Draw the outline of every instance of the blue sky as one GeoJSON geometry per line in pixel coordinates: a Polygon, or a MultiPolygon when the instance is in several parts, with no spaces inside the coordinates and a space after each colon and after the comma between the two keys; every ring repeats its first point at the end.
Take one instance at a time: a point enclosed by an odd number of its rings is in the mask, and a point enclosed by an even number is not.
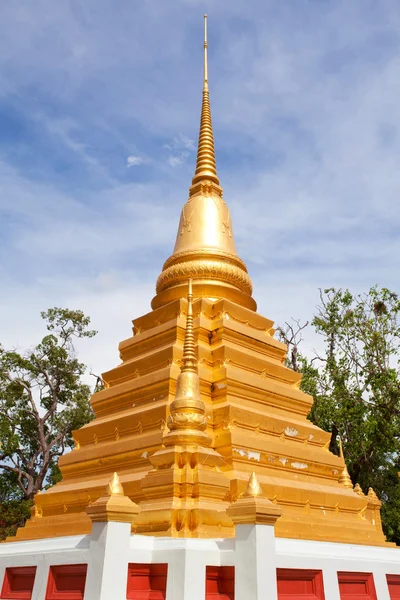
{"type": "Polygon", "coordinates": [[[400,221],[400,5],[398,0],[254,0],[250,3],[237,0],[151,0],[20,1],[2,3],[0,26],[0,339],[6,347],[32,345],[41,335],[40,311],[54,305],[81,308],[90,315],[100,335],[80,349],[81,356],[97,373],[118,363],[117,343],[130,335],[130,320],[148,311],[158,273],[173,247],[179,216],[193,174],[201,98],[203,12],[209,15],[209,76],[218,170],[232,217],[238,251],[249,267],[260,312],[280,323],[292,317],[306,319],[312,316],[320,287],[340,286],[362,291],[377,283],[399,291],[400,221]]]}

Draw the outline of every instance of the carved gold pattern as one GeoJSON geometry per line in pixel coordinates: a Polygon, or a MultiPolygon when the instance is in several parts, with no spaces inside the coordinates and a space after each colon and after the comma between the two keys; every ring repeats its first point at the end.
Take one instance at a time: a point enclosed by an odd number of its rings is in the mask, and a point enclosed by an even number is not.
{"type": "Polygon", "coordinates": [[[246,272],[236,265],[214,260],[201,259],[175,264],[169,267],[161,273],[157,281],[156,288],[157,294],[168,288],[172,284],[181,283],[191,277],[198,279],[204,279],[221,280],[235,286],[245,293],[251,295],[252,291],[252,286],[250,278],[246,272]]]}
{"type": "Polygon", "coordinates": [[[228,262],[234,264],[246,272],[247,272],[247,267],[243,260],[237,255],[215,248],[210,249],[200,248],[193,249],[176,252],[166,260],[163,266],[163,270],[176,263],[188,260],[194,255],[198,258],[205,259],[211,256],[216,259],[224,262],[228,262]]]}

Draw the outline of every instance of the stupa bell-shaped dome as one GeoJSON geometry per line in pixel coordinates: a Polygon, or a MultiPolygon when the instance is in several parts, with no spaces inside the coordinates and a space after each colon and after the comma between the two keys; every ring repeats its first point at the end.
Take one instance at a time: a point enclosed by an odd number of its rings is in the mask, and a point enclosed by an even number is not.
{"type": "Polygon", "coordinates": [[[208,84],[207,49],[207,31],[205,18],[204,65],[204,83],[196,169],[189,192],[189,198],[182,210],[174,251],[170,258],[165,263],[158,279],[156,288],[157,294],[151,303],[154,309],[185,295],[186,283],[189,278],[193,279],[194,297],[207,297],[211,299],[226,298],[255,311],[257,305],[252,297],[252,286],[245,263],[237,256],[232,230],[230,211],[222,196],[222,190],[217,173],[214,146],[208,84]]]}

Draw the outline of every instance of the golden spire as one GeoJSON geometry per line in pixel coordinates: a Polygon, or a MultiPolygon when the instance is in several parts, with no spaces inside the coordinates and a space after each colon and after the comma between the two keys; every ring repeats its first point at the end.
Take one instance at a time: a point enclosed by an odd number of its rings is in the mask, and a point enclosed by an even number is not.
{"type": "Polygon", "coordinates": [[[153,310],[183,296],[186,288],[186,281],[191,277],[194,282],[194,295],[214,300],[224,298],[256,311],[256,304],[252,297],[252,284],[245,264],[237,255],[232,229],[230,211],[222,197],[223,191],[219,183],[216,167],[208,85],[207,38],[207,15],[204,19],[204,72],[200,126],[196,167],[189,193],[189,198],[182,210],[174,251],[164,264],[156,286],[157,294],[152,302],[153,310]]]}
{"type": "Polygon", "coordinates": [[[205,414],[205,407],[200,394],[200,383],[195,352],[193,325],[193,310],[192,303],[193,299],[192,282],[190,278],[188,282],[187,309],[187,317],[181,371],[177,379],[175,400],[171,403],[170,414],[167,424],[170,430],[164,438],[164,445],[169,446],[177,444],[183,445],[188,444],[198,444],[202,446],[211,446],[211,440],[205,431],[207,426],[207,420],[205,414]]]}
{"type": "Polygon", "coordinates": [[[132,523],[133,519],[137,516],[140,510],[137,504],[131,501],[124,493],[118,474],[115,471],[101,497],[96,500],[93,504],[89,504],[86,508],[86,512],[90,517],[93,522],[106,522],[111,521],[132,523]]]}
{"type": "Polygon", "coordinates": [[[192,279],[188,279],[187,312],[186,327],[183,351],[182,365],[181,372],[187,372],[198,373],[197,366],[197,362],[195,350],[193,323],[193,296],[192,279]]]}
{"type": "Polygon", "coordinates": [[[263,496],[263,491],[261,486],[258,480],[255,472],[253,471],[250,477],[247,488],[244,494],[244,497],[254,497],[263,496]]]}
{"type": "Polygon", "coordinates": [[[122,496],[124,495],[124,491],[118,475],[115,471],[106,488],[104,496],[116,496],[114,495],[122,496]]]}
{"type": "Polygon", "coordinates": [[[365,496],[361,487],[359,484],[360,483],[356,483],[353,489],[354,489],[354,492],[360,496],[365,496]]]}
{"type": "Polygon", "coordinates": [[[380,504],[380,501],[377,495],[372,487],[369,487],[367,495],[369,499],[373,501],[378,501],[380,504]]]}
{"type": "Polygon", "coordinates": [[[353,489],[353,485],[350,477],[344,457],[342,442],[341,438],[339,436],[339,440],[340,456],[344,462],[344,467],[338,481],[346,487],[350,489],[353,489]]]}
{"type": "Polygon", "coordinates": [[[208,90],[208,58],[207,53],[208,49],[207,30],[207,14],[205,14],[204,17],[204,81],[203,90],[208,90]]]}
{"type": "MultiPolygon", "coordinates": [[[[193,186],[203,180],[210,180],[219,186],[219,180],[217,175],[213,136],[211,115],[208,84],[208,64],[207,53],[208,49],[207,32],[207,15],[204,15],[204,71],[203,94],[197,157],[196,170],[192,182],[193,186]]],[[[190,196],[195,191],[192,186],[190,196]]]]}

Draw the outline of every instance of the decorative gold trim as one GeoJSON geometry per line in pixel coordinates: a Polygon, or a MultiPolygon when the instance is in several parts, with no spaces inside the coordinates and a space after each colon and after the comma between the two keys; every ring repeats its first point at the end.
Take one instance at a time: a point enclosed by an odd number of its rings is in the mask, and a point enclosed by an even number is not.
{"type": "Polygon", "coordinates": [[[234,254],[215,248],[211,249],[203,248],[196,249],[192,249],[178,252],[170,256],[165,262],[163,266],[163,270],[176,263],[184,262],[192,257],[199,258],[206,257],[209,259],[213,258],[230,262],[241,268],[247,273],[247,266],[241,258],[234,254]]]}
{"type": "Polygon", "coordinates": [[[195,279],[206,279],[217,280],[225,282],[236,287],[241,291],[249,295],[252,295],[252,284],[249,275],[241,268],[226,262],[213,260],[201,259],[175,264],[161,272],[157,280],[156,289],[157,294],[165,290],[173,284],[181,283],[191,277],[195,279]]]}

